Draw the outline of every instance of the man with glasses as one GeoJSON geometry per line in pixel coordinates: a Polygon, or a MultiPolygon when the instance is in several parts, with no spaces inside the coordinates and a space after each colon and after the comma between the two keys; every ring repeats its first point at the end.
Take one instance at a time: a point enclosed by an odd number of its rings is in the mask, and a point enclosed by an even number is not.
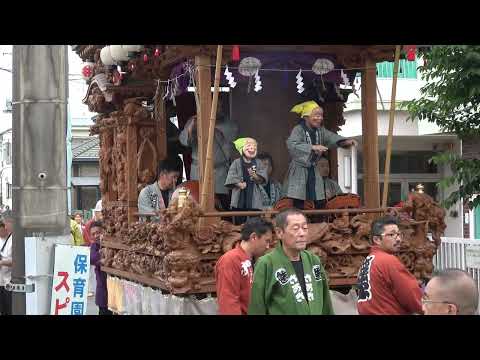
{"type": "Polygon", "coordinates": [[[479,296],[477,286],[474,279],[465,271],[458,269],[447,269],[436,273],[428,283],[425,289],[422,299],[423,310],[425,315],[476,315],[478,306],[479,296]]]}
{"type": "Polygon", "coordinates": [[[357,308],[360,315],[399,315],[422,314],[422,306],[421,301],[422,291],[415,277],[409,272],[405,266],[394,254],[400,250],[402,235],[399,230],[397,218],[386,216],[375,221],[372,225],[370,240],[372,244],[371,252],[364,261],[359,271],[357,288],[358,299],[357,308]]]}

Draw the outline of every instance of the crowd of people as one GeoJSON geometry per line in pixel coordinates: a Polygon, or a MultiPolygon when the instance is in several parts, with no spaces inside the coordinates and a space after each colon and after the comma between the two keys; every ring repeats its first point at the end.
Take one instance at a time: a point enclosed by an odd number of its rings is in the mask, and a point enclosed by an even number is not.
{"type": "MultiPolygon", "coordinates": [[[[293,107],[291,111],[299,115],[298,125],[294,127],[286,142],[290,157],[290,164],[283,184],[272,177],[274,170],[274,158],[267,152],[256,153],[259,145],[253,137],[236,138],[238,133],[238,127],[229,117],[224,110],[225,105],[219,104],[213,144],[214,187],[217,209],[227,211],[251,211],[271,209],[283,198],[289,199],[294,207],[304,210],[306,201],[311,202],[316,209],[324,208],[328,200],[342,193],[340,186],[330,177],[330,167],[327,155],[328,151],[337,147],[347,148],[356,144],[354,140],[342,137],[326,129],[323,125],[323,108],[314,101],[307,101],[293,107]],[[235,158],[235,148],[240,156],[235,158]]],[[[160,162],[154,182],[146,186],[139,194],[138,203],[139,213],[157,213],[167,207],[183,170],[183,163],[179,156],[174,155],[160,162]]],[[[181,144],[192,149],[192,161],[190,171],[190,180],[199,180],[198,159],[198,147],[196,131],[196,117],[191,117],[179,135],[181,144]]],[[[234,224],[240,225],[246,221],[246,217],[233,217],[234,224]]]]}
{"type": "MultiPolygon", "coordinates": [[[[308,230],[307,218],[298,209],[293,208],[282,210],[275,218],[274,225],[268,221],[260,218],[249,218],[243,226],[240,241],[235,248],[225,253],[218,261],[215,268],[218,308],[218,313],[222,315],[334,315],[327,274],[319,257],[306,250],[308,230]],[[274,231],[278,240],[276,247],[267,253],[274,231]]],[[[399,248],[402,238],[396,218],[385,216],[373,222],[370,239],[372,247],[359,272],[356,288],[357,296],[357,311],[361,315],[477,315],[479,296],[475,280],[467,272],[457,269],[448,269],[436,272],[423,289],[417,280],[394,254],[399,248]]]]}
{"type": "MultiPolygon", "coordinates": [[[[324,208],[328,200],[343,192],[331,177],[327,152],[333,148],[355,146],[356,142],[333,133],[323,126],[323,108],[314,101],[307,101],[293,107],[291,111],[299,115],[299,121],[286,141],[290,162],[284,184],[273,179],[274,159],[266,152],[257,154],[258,142],[251,137],[236,138],[238,129],[219,104],[218,121],[214,135],[214,158],[215,194],[221,210],[242,211],[271,209],[282,198],[289,199],[292,208],[280,212],[275,219],[275,226],[261,218],[236,216],[232,221],[238,225],[244,224],[240,242],[220,258],[215,269],[219,314],[334,314],[326,272],[319,258],[305,249],[308,230],[307,218],[300,211],[308,201],[317,209],[324,208]],[[277,246],[266,254],[274,231],[278,240],[277,246]],[[241,157],[233,158],[235,148],[241,157]]],[[[435,275],[424,291],[415,278],[394,254],[399,248],[402,238],[396,219],[384,217],[372,224],[371,251],[358,273],[357,295],[358,299],[357,308],[359,314],[378,315],[438,313],[472,313],[473,303],[478,303],[478,293],[473,280],[469,274],[460,270],[451,270],[435,275]],[[452,287],[452,278],[463,280],[457,282],[458,288],[452,287]],[[463,294],[463,302],[457,299],[456,294],[463,294]]],[[[139,213],[156,213],[160,217],[160,210],[167,207],[184,165],[178,157],[172,157],[160,162],[155,182],[141,190],[138,203],[139,213]]],[[[198,180],[198,146],[196,132],[196,118],[192,117],[179,136],[182,145],[192,147],[191,179],[198,180]]]]}

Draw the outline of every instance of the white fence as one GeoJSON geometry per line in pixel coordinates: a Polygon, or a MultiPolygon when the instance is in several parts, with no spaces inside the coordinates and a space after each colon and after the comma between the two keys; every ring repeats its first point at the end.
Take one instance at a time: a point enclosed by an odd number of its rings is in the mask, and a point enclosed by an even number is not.
{"type": "Polygon", "coordinates": [[[480,290],[480,269],[467,267],[466,250],[467,245],[480,245],[480,240],[469,240],[462,238],[454,238],[442,238],[441,245],[437,251],[436,255],[433,259],[435,270],[440,270],[448,268],[457,268],[468,271],[477,282],[477,286],[480,290]]]}

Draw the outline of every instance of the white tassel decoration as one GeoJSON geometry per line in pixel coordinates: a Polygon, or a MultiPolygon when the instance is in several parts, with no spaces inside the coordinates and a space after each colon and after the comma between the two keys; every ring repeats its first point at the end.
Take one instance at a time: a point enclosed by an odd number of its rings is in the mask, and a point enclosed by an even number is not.
{"type": "Polygon", "coordinates": [[[237,84],[234,79],[232,72],[230,72],[227,64],[224,74],[225,75],[229,85],[231,88],[235,88],[235,87],[237,84]]]}
{"type": "Polygon", "coordinates": [[[255,84],[254,91],[256,92],[260,92],[258,91],[262,90],[262,83],[260,79],[259,73],[258,69],[255,74],[255,84]]]}
{"type": "Polygon", "coordinates": [[[304,92],[304,84],[302,74],[302,70],[300,69],[296,77],[297,89],[298,93],[300,93],[304,92]]]}

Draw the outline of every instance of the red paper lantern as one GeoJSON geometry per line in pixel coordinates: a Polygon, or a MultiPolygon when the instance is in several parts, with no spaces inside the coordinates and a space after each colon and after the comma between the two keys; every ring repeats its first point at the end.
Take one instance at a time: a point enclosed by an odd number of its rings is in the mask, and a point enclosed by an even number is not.
{"type": "Polygon", "coordinates": [[[159,57],[160,55],[160,50],[157,48],[156,47],[154,54],[155,57],[159,57]]]}
{"type": "Polygon", "coordinates": [[[85,77],[89,78],[91,76],[92,72],[91,67],[89,66],[85,66],[82,70],[82,75],[85,77]]]}
{"type": "Polygon", "coordinates": [[[232,49],[232,61],[236,62],[240,60],[240,52],[239,45],[234,45],[232,49]]]}
{"type": "Polygon", "coordinates": [[[86,80],[90,79],[93,75],[93,65],[92,63],[88,63],[83,66],[81,71],[82,77],[86,80]]]}
{"type": "Polygon", "coordinates": [[[416,45],[405,45],[404,48],[407,53],[407,57],[406,55],[408,61],[415,61],[416,57],[416,45]]]}
{"type": "Polygon", "coordinates": [[[146,54],[144,54],[143,59],[144,63],[147,63],[148,61],[148,55],[146,54]]]}

